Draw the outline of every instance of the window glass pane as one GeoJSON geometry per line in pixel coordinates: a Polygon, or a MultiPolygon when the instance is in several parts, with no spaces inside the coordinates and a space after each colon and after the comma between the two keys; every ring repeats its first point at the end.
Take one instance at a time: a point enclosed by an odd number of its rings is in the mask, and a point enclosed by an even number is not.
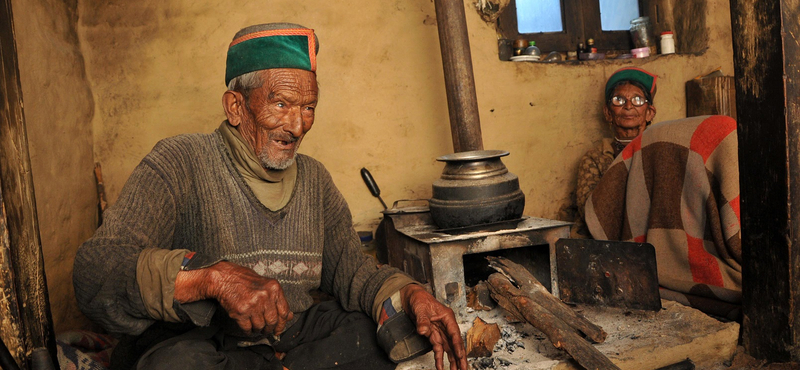
{"type": "Polygon", "coordinates": [[[600,0],[601,26],[603,31],[630,30],[630,20],[640,17],[638,0],[600,0]]]}
{"type": "Polygon", "coordinates": [[[559,32],[563,31],[560,0],[516,0],[516,5],[517,11],[518,33],[559,32]]]}

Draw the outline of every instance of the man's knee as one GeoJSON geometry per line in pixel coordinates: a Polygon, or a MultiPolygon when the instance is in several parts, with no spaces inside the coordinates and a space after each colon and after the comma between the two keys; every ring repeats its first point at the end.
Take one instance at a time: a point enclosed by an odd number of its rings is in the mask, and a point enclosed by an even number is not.
{"type": "Polygon", "coordinates": [[[142,356],[138,362],[136,368],[140,370],[164,370],[187,369],[207,369],[220,370],[224,369],[227,362],[226,356],[217,350],[216,346],[210,340],[187,340],[168,344],[164,343],[157,345],[142,356]]]}

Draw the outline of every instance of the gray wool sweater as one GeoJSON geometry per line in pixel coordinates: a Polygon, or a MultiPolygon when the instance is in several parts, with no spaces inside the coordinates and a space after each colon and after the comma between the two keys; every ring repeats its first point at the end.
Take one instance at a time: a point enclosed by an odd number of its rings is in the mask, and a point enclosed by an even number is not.
{"type": "MultiPolygon", "coordinates": [[[[83,313],[110,332],[134,335],[140,334],[157,320],[147,313],[137,281],[137,259],[144,248],[157,248],[169,250],[184,249],[198,252],[198,260],[211,262],[223,259],[251,268],[259,274],[279,280],[292,312],[303,312],[314,303],[309,291],[317,288],[331,295],[347,310],[370,313],[376,296],[384,281],[399,270],[384,266],[379,269],[371,258],[361,253],[359,239],[352,225],[351,214],[345,201],[322,164],[310,157],[297,154],[297,179],[290,202],[281,210],[273,212],[260,203],[234,166],[230,153],[219,132],[209,134],[180,135],[160,141],[135,169],[126,183],[116,203],[104,213],[104,222],[94,235],[79,248],[75,260],[73,280],[77,301],[83,313]]],[[[213,312],[187,309],[188,305],[175,305],[183,319],[201,325],[207,324],[213,312]]]]}

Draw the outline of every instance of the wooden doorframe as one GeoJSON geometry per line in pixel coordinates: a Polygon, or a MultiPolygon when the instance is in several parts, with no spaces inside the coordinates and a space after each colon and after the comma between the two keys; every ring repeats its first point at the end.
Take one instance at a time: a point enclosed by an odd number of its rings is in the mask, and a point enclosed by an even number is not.
{"type": "Polygon", "coordinates": [[[772,362],[800,362],[800,225],[800,85],[800,46],[797,38],[800,34],[800,0],[731,0],[731,10],[739,147],[743,276],[743,309],[742,338],[745,349],[752,356],[772,362]]]}
{"type": "MultiPolygon", "coordinates": [[[[11,258],[2,260],[8,272],[0,277],[7,278],[9,274],[14,281],[4,281],[2,303],[9,307],[9,312],[17,312],[18,316],[11,315],[16,333],[4,333],[18,336],[25,359],[17,358],[24,369],[29,367],[31,350],[42,347],[47,348],[54,360],[56,351],[41,245],[23,108],[11,0],[0,0],[0,90],[0,165],[0,188],[4,221],[7,228],[0,237],[0,242],[7,240],[7,244],[0,244],[0,253],[6,253],[11,258]]],[[[9,348],[14,353],[15,349],[9,348]]]]}

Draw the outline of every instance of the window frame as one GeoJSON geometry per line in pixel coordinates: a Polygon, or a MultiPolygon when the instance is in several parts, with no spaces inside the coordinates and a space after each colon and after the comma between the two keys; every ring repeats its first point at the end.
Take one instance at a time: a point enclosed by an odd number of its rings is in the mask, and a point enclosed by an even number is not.
{"type": "MultiPolygon", "coordinates": [[[[557,51],[564,52],[576,50],[578,43],[585,43],[590,38],[594,39],[596,47],[600,50],[629,50],[633,46],[629,31],[602,31],[601,24],[599,0],[561,0],[563,32],[532,33],[519,34],[518,30],[516,0],[511,0],[497,20],[497,26],[500,33],[507,39],[512,41],[520,38],[535,41],[537,46],[543,51],[557,51]]],[[[649,0],[638,0],[640,15],[647,16],[649,12],[649,0]]]]}

